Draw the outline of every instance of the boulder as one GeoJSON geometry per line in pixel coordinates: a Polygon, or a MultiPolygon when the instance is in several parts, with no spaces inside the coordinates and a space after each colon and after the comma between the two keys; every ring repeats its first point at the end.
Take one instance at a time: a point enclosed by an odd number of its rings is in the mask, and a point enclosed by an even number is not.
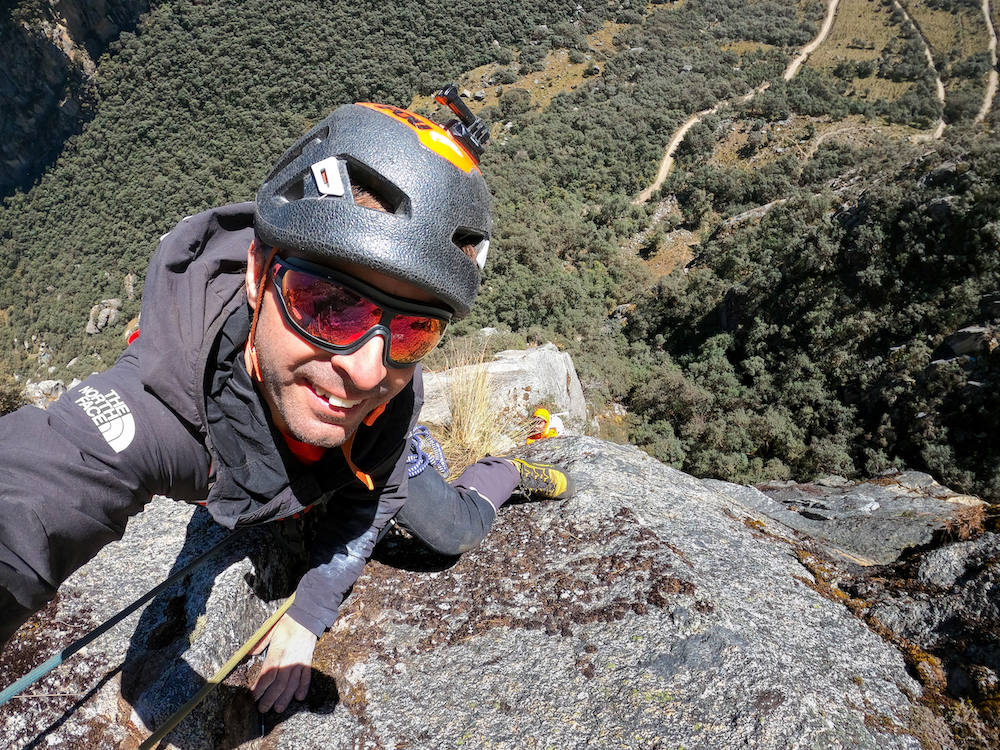
{"type": "MultiPolygon", "coordinates": [[[[528,417],[538,405],[545,406],[552,414],[558,414],[570,433],[581,433],[587,421],[587,408],[580,382],[569,354],[558,350],[554,344],[549,343],[539,347],[525,350],[506,350],[495,355],[494,359],[482,365],[486,369],[493,408],[496,412],[519,417],[528,417]]],[[[424,372],[425,401],[420,417],[421,422],[442,426],[451,423],[449,392],[455,382],[468,377],[468,373],[480,365],[468,365],[436,373],[424,372]]]]}
{"type": "Polygon", "coordinates": [[[47,408],[49,404],[58,399],[67,389],[64,383],[59,380],[46,380],[36,383],[30,382],[26,384],[24,392],[28,402],[40,408],[47,408]]]}
{"type": "Polygon", "coordinates": [[[979,303],[980,317],[986,320],[996,322],[1000,322],[1000,292],[992,292],[981,296],[979,303]]]}
{"type": "MultiPolygon", "coordinates": [[[[947,727],[918,701],[922,692],[899,651],[846,609],[803,560],[793,532],[729,493],[670,468],[636,449],[587,438],[558,438],[532,444],[528,455],[565,464],[575,474],[580,491],[566,502],[513,502],[504,507],[484,544],[460,558],[440,558],[398,532],[385,539],[316,652],[311,695],[284,715],[258,722],[246,689],[253,667],[239,672],[170,735],[170,748],[197,748],[522,748],[542,739],[547,747],[726,748],[836,747],[919,750],[926,734],[950,738],[947,727]]],[[[150,608],[32,689],[38,697],[0,708],[0,737],[8,745],[134,747],[146,730],[184,700],[261,622],[290,578],[262,530],[257,530],[154,602],[150,608]],[[252,594],[252,583],[269,591],[263,603],[252,594]]],[[[200,511],[159,499],[132,521],[124,539],[75,574],[47,615],[18,633],[20,666],[27,668],[30,647],[41,659],[223,535],[200,511]]],[[[9,651],[0,664],[10,677],[9,651]]]]}
{"type": "Polygon", "coordinates": [[[977,498],[956,493],[940,485],[927,474],[909,471],[862,482],[850,482],[839,477],[811,483],[773,482],[752,488],[711,480],[706,483],[737,498],[746,505],[807,535],[821,544],[828,554],[863,565],[888,564],[911,552],[951,538],[962,538],[981,527],[986,504],[977,498]]]}
{"type": "Polygon", "coordinates": [[[118,298],[106,299],[95,305],[91,309],[86,327],[86,333],[92,335],[100,333],[104,328],[114,325],[118,319],[122,301],[118,298]]]}
{"type": "Polygon", "coordinates": [[[961,329],[947,336],[941,346],[936,349],[932,355],[933,359],[949,359],[965,355],[972,356],[987,354],[997,346],[997,333],[989,326],[972,325],[961,329]]]}

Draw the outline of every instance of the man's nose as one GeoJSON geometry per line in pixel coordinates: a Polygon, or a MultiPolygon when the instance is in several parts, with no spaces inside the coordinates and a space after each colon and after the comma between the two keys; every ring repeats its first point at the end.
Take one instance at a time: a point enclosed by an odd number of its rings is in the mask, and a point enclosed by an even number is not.
{"type": "Polygon", "coordinates": [[[386,343],[383,336],[376,335],[355,352],[345,355],[336,355],[331,358],[331,365],[340,370],[356,391],[365,392],[374,390],[387,378],[387,369],[384,363],[383,354],[383,349],[386,343]]]}

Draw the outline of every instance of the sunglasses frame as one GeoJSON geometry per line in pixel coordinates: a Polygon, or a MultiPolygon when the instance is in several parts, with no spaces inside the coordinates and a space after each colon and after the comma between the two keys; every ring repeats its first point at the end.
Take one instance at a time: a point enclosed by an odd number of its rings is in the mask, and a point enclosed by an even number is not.
{"type": "Polygon", "coordinates": [[[445,308],[390,295],[350,275],[298,258],[286,258],[275,254],[270,271],[272,280],[284,319],[300,337],[323,351],[339,355],[347,355],[356,352],[375,336],[383,336],[383,362],[385,366],[400,369],[411,367],[421,361],[399,362],[390,357],[392,333],[389,326],[394,317],[412,315],[440,320],[447,326],[452,321],[453,313],[445,308]],[[311,334],[295,321],[287,306],[282,290],[282,278],[289,269],[310,275],[343,287],[376,306],[382,312],[379,321],[351,344],[341,346],[329,343],[311,334]]]}

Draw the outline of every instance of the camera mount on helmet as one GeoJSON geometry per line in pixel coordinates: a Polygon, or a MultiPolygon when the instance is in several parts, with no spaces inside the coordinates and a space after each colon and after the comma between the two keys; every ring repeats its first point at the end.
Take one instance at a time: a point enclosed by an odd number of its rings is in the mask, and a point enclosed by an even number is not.
{"type": "Polygon", "coordinates": [[[449,133],[463,144],[478,163],[490,137],[488,128],[482,119],[474,115],[461,99],[456,84],[449,84],[435,95],[435,100],[440,104],[449,108],[459,119],[446,122],[443,126],[449,133]]]}

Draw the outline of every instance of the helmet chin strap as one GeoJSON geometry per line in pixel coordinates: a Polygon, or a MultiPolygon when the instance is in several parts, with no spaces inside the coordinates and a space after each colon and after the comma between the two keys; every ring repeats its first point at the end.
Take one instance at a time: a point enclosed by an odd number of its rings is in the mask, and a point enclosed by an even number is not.
{"type": "MultiPolygon", "coordinates": [[[[255,334],[265,290],[264,283],[267,271],[270,266],[277,251],[273,247],[268,255],[259,275],[255,280],[256,300],[250,329],[244,351],[244,360],[246,368],[252,379],[262,383],[262,377],[255,347],[255,334]]],[[[254,254],[256,247],[256,239],[251,242],[249,254],[254,254]]]]}

